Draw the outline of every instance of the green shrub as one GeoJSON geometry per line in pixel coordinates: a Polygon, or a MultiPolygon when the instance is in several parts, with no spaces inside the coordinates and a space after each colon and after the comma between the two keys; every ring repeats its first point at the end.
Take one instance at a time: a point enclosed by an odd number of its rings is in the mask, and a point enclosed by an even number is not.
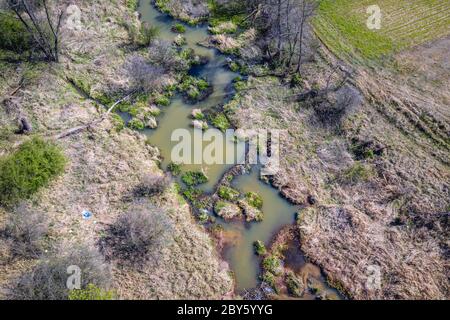
{"type": "MultiPolygon", "coordinates": [[[[132,106],[132,104],[128,101],[123,101],[117,105],[116,110],[120,110],[119,111],[124,113],[128,113],[132,106]]],[[[105,105],[107,105],[106,103],[105,105]]]]}
{"type": "Polygon", "coordinates": [[[170,105],[170,98],[165,95],[159,95],[155,98],[154,102],[159,106],[166,106],[170,105]]]}
{"type": "Polygon", "coordinates": [[[159,34],[159,30],[158,28],[147,23],[143,23],[140,28],[139,38],[138,43],[141,46],[149,46],[152,42],[158,35],[159,34]]]}
{"type": "Polygon", "coordinates": [[[277,257],[272,255],[267,257],[263,260],[263,266],[264,270],[269,272],[273,274],[277,274],[279,269],[281,265],[280,261],[277,257]]]}
{"type": "Polygon", "coordinates": [[[197,100],[200,96],[200,91],[195,87],[191,87],[188,91],[187,93],[188,97],[192,100],[197,100]]]}
{"type": "Polygon", "coordinates": [[[30,49],[31,47],[31,38],[29,34],[21,21],[12,15],[0,12],[0,48],[3,49],[13,51],[17,53],[21,53],[30,49]]]}
{"type": "Polygon", "coordinates": [[[276,286],[275,276],[271,273],[269,272],[265,272],[261,278],[262,282],[266,283],[268,285],[273,288],[276,292],[278,292],[278,288],[276,286]]]}
{"type": "Polygon", "coordinates": [[[208,222],[210,217],[207,212],[203,211],[201,211],[197,216],[198,219],[200,223],[206,223],[208,222]]]}
{"type": "Polygon", "coordinates": [[[239,64],[237,62],[233,61],[229,64],[230,71],[231,70],[233,72],[238,72],[240,68],[239,64]]]}
{"type": "Polygon", "coordinates": [[[247,192],[245,196],[248,203],[255,208],[260,209],[262,209],[263,205],[263,201],[262,197],[258,194],[253,192],[247,192]]]}
{"type": "Polygon", "coordinates": [[[129,9],[133,11],[136,11],[138,8],[139,0],[126,0],[126,4],[129,9]]]}
{"type": "Polygon", "coordinates": [[[188,186],[196,186],[208,182],[208,178],[203,172],[199,171],[190,171],[185,173],[182,177],[182,181],[188,186]]]}
{"type": "Polygon", "coordinates": [[[221,186],[218,191],[218,196],[225,200],[234,201],[238,198],[240,194],[239,191],[236,190],[232,188],[225,186],[221,186]]]}
{"type": "Polygon", "coordinates": [[[259,240],[253,243],[255,251],[257,255],[262,256],[266,254],[267,252],[266,248],[263,242],[259,240]]]}
{"type": "Polygon", "coordinates": [[[168,7],[167,6],[168,0],[156,0],[155,3],[156,7],[160,10],[165,13],[170,13],[170,11],[168,7]]]}
{"type": "Polygon", "coordinates": [[[112,114],[112,121],[114,125],[115,130],[118,132],[119,132],[125,128],[125,123],[121,116],[117,114],[112,114]]]}
{"type": "Polygon", "coordinates": [[[228,129],[229,129],[231,125],[229,121],[225,115],[221,113],[218,113],[211,121],[211,122],[213,125],[215,127],[219,129],[224,132],[228,129]]]}
{"type": "Polygon", "coordinates": [[[222,4],[215,1],[209,1],[208,3],[210,11],[210,17],[209,22],[212,27],[217,27],[223,23],[227,23],[231,22],[237,26],[242,26],[246,16],[246,6],[245,1],[229,1],[226,3],[222,4]]]}
{"type": "Polygon", "coordinates": [[[89,284],[85,289],[75,290],[70,291],[68,298],[70,300],[86,300],[91,301],[98,300],[111,300],[115,299],[115,293],[111,290],[105,290],[100,288],[93,284],[89,284]]]}
{"type": "Polygon", "coordinates": [[[140,119],[134,118],[128,122],[128,127],[135,130],[144,130],[145,126],[145,125],[140,119]]]}
{"type": "Polygon", "coordinates": [[[184,33],[186,32],[186,28],[183,24],[179,23],[177,23],[172,26],[171,30],[176,33],[184,33]]]}
{"type": "Polygon", "coordinates": [[[181,174],[181,164],[172,162],[172,163],[169,164],[167,168],[174,176],[177,176],[181,174]]]}
{"type": "Polygon", "coordinates": [[[197,113],[192,117],[196,120],[200,120],[199,121],[205,120],[205,115],[201,112],[197,113]]]}
{"type": "Polygon", "coordinates": [[[202,193],[202,191],[193,187],[189,187],[185,189],[184,189],[182,193],[185,198],[194,203],[197,199],[202,193]]]}
{"type": "Polygon", "coordinates": [[[197,87],[200,91],[203,91],[209,88],[210,84],[205,80],[200,78],[201,79],[198,79],[196,83],[197,87]]]}
{"type": "Polygon", "coordinates": [[[299,86],[301,85],[303,80],[302,79],[301,75],[298,73],[297,73],[293,75],[291,79],[291,86],[294,87],[299,86]]]}
{"type": "Polygon", "coordinates": [[[4,157],[0,160],[0,203],[5,204],[12,204],[21,199],[27,199],[43,187],[47,186],[51,180],[62,173],[66,163],[66,159],[61,150],[55,145],[40,138],[35,137],[21,145],[17,151],[11,155],[4,157]]]}
{"type": "Polygon", "coordinates": [[[205,80],[203,79],[190,76],[186,76],[180,84],[178,88],[180,92],[184,93],[192,100],[197,100],[205,96],[205,92],[210,88],[210,84],[205,80]]]}

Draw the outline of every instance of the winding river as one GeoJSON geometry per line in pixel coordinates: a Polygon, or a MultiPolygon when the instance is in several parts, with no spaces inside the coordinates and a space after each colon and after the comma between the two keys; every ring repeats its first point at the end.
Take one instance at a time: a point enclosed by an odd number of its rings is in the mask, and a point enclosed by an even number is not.
{"type": "MultiPolygon", "coordinates": [[[[234,274],[236,282],[236,288],[238,292],[256,287],[259,281],[260,269],[260,260],[254,253],[253,244],[257,239],[268,245],[275,234],[284,226],[292,224],[295,220],[295,215],[299,208],[288,203],[285,199],[281,198],[277,190],[259,180],[259,169],[255,168],[249,173],[235,178],[232,182],[232,186],[244,193],[251,191],[256,192],[262,196],[264,201],[263,209],[264,221],[257,223],[248,223],[238,222],[228,223],[217,218],[217,222],[227,231],[235,235],[234,243],[224,249],[224,256],[234,274]]],[[[186,25],[186,33],[187,47],[194,49],[197,54],[209,57],[209,63],[195,68],[190,73],[205,78],[214,86],[214,92],[206,99],[194,105],[185,103],[180,96],[175,96],[170,105],[162,108],[162,113],[158,118],[158,129],[145,131],[150,143],[160,148],[163,159],[162,166],[165,170],[170,162],[172,148],[176,143],[171,141],[171,136],[173,131],[180,128],[191,130],[191,115],[193,108],[207,109],[225,103],[227,98],[232,94],[232,82],[239,74],[230,71],[225,65],[227,57],[216,50],[203,47],[197,44],[208,36],[207,26],[198,26],[194,27],[186,25]]],[[[170,30],[175,21],[170,17],[157,11],[149,0],[140,1],[139,10],[142,21],[158,27],[160,31],[160,38],[173,41],[176,35],[170,30]]],[[[202,190],[206,192],[213,192],[215,186],[222,177],[233,165],[184,165],[183,171],[204,169],[209,177],[209,182],[201,186],[202,190]]],[[[234,145],[234,141],[227,141],[230,145],[234,145]]]]}

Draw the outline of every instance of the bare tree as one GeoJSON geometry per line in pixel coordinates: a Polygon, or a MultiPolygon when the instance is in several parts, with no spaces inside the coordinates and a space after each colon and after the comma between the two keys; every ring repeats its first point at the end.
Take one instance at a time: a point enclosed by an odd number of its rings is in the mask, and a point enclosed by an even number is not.
{"type": "Polygon", "coordinates": [[[319,4],[319,0],[248,0],[249,15],[245,20],[252,19],[252,24],[259,30],[262,40],[261,42],[269,60],[276,61],[278,66],[283,67],[288,74],[293,71],[299,72],[305,56],[307,49],[312,47],[312,33],[309,27],[309,23],[315,12],[319,4]]]}
{"type": "Polygon", "coordinates": [[[56,5],[54,4],[52,9],[46,0],[8,0],[7,4],[9,9],[13,11],[25,27],[27,31],[32,37],[33,41],[38,48],[45,56],[50,61],[59,62],[60,30],[64,12],[63,10],[56,10],[56,5]]]}

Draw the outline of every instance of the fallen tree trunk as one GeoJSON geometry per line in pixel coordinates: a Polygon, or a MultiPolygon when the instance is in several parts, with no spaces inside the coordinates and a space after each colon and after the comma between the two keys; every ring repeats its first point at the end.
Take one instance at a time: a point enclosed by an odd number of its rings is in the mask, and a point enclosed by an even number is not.
{"type": "Polygon", "coordinates": [[[58,140],[77,134],[83,131],[91,128],[101,123],[114,109],[114,108],[122,102],[130,98],[134,92],[118,100],[108,109],[106,113],[102,114],[100,118],[94,120],[85,125],[80,126],[72,128],[56,136],[55,139],[58,140]]]}

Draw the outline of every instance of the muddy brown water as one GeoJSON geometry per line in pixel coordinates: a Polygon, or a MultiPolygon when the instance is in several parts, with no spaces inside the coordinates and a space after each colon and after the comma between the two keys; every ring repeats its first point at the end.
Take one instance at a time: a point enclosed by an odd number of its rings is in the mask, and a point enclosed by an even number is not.
{"type": "MultiPolygon", "coordinates": [[[[260,259],[254,254],[253,245],[254,241],[259,240],[268,245],[275,234],[284,226],[294,222],[298,207],[292,205],[280,196],[277,190],[266,184],[259,179],[259,171],[256,167],[248,174],[237,177],[232,181],[232,186],[244,193],[251,191],[256,192],[262,196],[264,203],[262,210],[264,214],[264,220],[259,223],[248,223],[239,222],[227,223],[217,218],[217,222],[234,237],[233,244],[225,249],[224,255],[230,266],[236,281],[236,290],[240,292],[257,286],[259,282],[260,270],[260,259]]],[[[186,33],[187,47],[194,49],[196,53],[209,58],[208,64],[194,68],[190,73],[205,78],[214,86],[214,92],[206,99],[194,105],[185,103],[181,97],[176,96],[170,105],[162,108],[162,113],[158,118],[158,128],[154,130],[149,130],[145,132],[151,144],[159,148],[164,159],[162,165],[165,170],[170,162],[172,149],[178,143],[170,141],[174,130],[182,128],[193,132],[190,116],[194,108],[206,109],[225,103],[230,94],[231,83],[239,74],[232,72],[225,66],[226,56],[213,49],[202,47],[197,44],[208,36],[207,26],[198,26],[194,27],[186,25],[186,33]]],[[[139,8],[141,20],[159,28],[161,39],[172,41],[177,35],[170,30],[175,20],[159,12],[148,0],[140,1],[139,8]]],[[[200,187],[204,192],[212,192],[220,179],[233,165],[229,165],[183,165],[183,171],[205,169],[210,181],[200,187]]],[[[225,145],[234,146],[233,141],[229,140],[225,145]]]]}

